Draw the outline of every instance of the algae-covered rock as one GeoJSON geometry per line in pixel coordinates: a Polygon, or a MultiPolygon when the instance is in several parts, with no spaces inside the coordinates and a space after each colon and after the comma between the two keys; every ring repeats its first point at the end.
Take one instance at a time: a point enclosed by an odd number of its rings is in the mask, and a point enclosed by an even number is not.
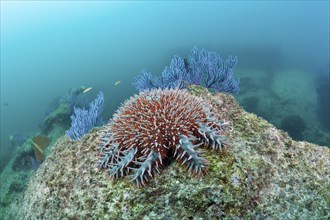
{"type": "Polygon", "coordinates": [[[174,162],[169,161],[164,167],[164,171],[142,188],[138,188],[124,178],[114,182],[105,174],[94,167],[97,159],[98,137],[96,128],[77,142],[72,142],[66,137],[60,138],[52,149],[49,156],[36,173],[29,183],[21,203],[17,216],[22,219],[257,219],[325,219],[330,218],[330,149],[305,142],[295,142],[285,133],[277,129],[266,121],[241,109],[234,98],[229,95],[219,93],[214,95],[204,93],[214,111],[220,119],[229,123],[229,128],[226,135],[230,146],[223,151],[217,152],[206,149],[205,157],[210,163],[208,174],[199,178],[193,177],[181,166],[174,162]]]}
{"type": "Polygon", "coordinates": [[[43,122],[41,126],[43,133],[48,134],[50,131],[54,130],[56,126],[58,127],[62,127],[66,125],[68,126],[70,123],[70,114],[69,107],[67,103],[68,102],[63,102],[59,104],[56,109],[49,114],[43,121],[43,122]]]}
{"type": "MultiPolygon", "coordinates": [[[[64,113],[66,108],[65,105],[61,105],[45,119],[43,128],[48,128],[45,130],[43,129],[39,132],[35,134],[35,136],[28,139],[22,144],[15,148],[9,161],[3,170],[0,174],[0,219],[17,219],[17,211],[20,207],[22,202],[22,195],[26,189],[31,177],[42,161],[38,161],[37,158],[36,150],[33,139],[38,136],[47,134],[47,138],[50,142],[43,151],[40,157],[44,158],[53,153],[52,149],[56,140],[64,135],[69,123],[64,123],[65,117],[64,113]]],[[[23,220],[25,217],[21,217],[23,220]]]]}

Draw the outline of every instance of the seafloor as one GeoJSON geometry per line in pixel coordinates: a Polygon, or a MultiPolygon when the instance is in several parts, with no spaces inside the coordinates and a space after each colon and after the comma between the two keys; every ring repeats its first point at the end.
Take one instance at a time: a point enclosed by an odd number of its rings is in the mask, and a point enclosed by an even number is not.
{"type": "MultiPolygon", "coordinates": [[[[205,157],[210,163],[208,175],[198,178],[192,177],[185,169],[174,162],[167,165],[161,174],[142,188],[137,188],[125,179],[113,182],[102,172],[95,169],[97,146],[95,139],[98,129],[97,127],[79,141],[73,142],[66,136],[59,137],[49,148],[48,156],[37,171],[17,169],[17,160],[31,147],[27,144],[19,148],[1,175],[1,207],[2,219],[193,219],[330,219],[330,148],[309,143],[293,141],[286,133],[254,114],[248,113],[240,107],[233,96],[221,93],[210,94],[200,88],[192,88],[191,92],[206,97],[212,106],[212,110],[231,125],[226,135],[231,146],[221,152],[206,150],[205,157]]],[[[53,126],[49,134],[58,135],[63,128],[53,126]]]]}

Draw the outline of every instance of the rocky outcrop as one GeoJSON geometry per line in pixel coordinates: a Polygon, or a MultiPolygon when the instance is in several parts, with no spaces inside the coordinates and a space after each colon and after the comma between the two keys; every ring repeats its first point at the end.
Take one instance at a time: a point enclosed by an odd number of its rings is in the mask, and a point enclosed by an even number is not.
{"type": "Polygon", "coordinates": [[[289,136],[264,120],[243,110],[232,96],[219,93],[214,95],[201,91],[194,90],[193,93],[201,94],[208,99],[213,111],[223,120],[229,122],[229,128],[226,135],[231,146],[225,150],[217,152],[206,149],[205,158],[210,162],[208,174],[199,178],[193,177],[176,163],[169,161],[164,167],[163,172],[142,188],[137,188],[125,178],[115,181],[109,180],[108,175],[96,169],[98,141],[98,129],[93,130],[79,141],[73,142],[66,137],[60,138],[54,146],[51,153],[30,181],[21,201],[16,205],[21,207],[17,215],[21,219],[254,219],[258,218],[285,219],[325,219],[330,218],[330,148],[315,145],[310,143],[293,141],[289,136]]]}

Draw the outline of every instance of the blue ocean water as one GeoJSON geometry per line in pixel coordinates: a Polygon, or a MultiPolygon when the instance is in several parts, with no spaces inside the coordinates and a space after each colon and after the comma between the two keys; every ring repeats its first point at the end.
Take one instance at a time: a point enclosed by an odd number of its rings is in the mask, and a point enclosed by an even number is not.
{"type": "MultiPolygon", "coordinates": [[[[105,117],[108,119],[118,106],[136,91],[132,84],[133,78],[144,68],[153,73],[159,74],[175,54],[185,58],[194,46],[216,51],[225,59],[229,54],[238,56],[238,63],[235,69],[235,75],[241,78],[241,92],[237,97],[243,107],[265,118],[280,127],[286,127],[281,121],[287,116],[298,115],[310,130],[328,133],[321,121],[329,120],[325,115],[329,115],[329,103],[324,105],[325,111],[319,111],[319,104],[329,96],[329,1],[219,1],[150,2],[74,1],[1,1],[1,158],[8,157],[13,150],[8,137],[16,132],[29,136],[35,133],[44,118],[49,104],[59,97],[67,95],[70,89],[82,86],[93,87],[90,94],[94,98],[98,91],[103,91],[105,98],[105,117]],[[115,86],[116,81],[122,82],[115,86]]],[[[318,138],[313,132],[306,130],[303,137],[296,137],[318,143],[318,138]]],[[[329,145],[324,139],[320,144],[329,145]]]]}

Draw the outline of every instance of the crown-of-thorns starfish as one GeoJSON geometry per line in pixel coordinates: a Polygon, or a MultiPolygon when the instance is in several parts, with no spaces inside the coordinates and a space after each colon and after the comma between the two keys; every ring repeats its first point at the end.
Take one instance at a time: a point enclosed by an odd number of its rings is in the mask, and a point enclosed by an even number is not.
{"type": "Polygon", "coordinates": [[[105,169],[112,179],[116,179],[125,176],[129,176],[133,182],[139,186],[144,185],[158,173],[160,173],[163,166],[163,162],[166,158],[173,157],[190,172],[194,175],[199,176],[207,172],[209,162],[203,158],[203,152],[200,148],[201,145],[217,150],[221,149],[226,145],[224,141],[220,136],[224,123],[219,122],[210,111],[207,103],[200,97],[195,96],[184,90],[169,89],[159,90],[144,91],[128,100],[118,109],[113,118],[107,125],[105,125],[99,134],[101,143],[99,150],[99,159],[97,165],[100,169],[105,169]]]}

